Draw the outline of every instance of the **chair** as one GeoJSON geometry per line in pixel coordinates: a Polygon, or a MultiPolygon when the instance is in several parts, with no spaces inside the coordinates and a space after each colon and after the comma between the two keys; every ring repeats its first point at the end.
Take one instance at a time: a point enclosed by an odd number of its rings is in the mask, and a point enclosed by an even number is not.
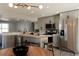
{"type": "Polygon", "coordinates": [[[15,46],[23,46],[23,42],[24,44],[23,40],[23,36],[15,36],[15,46]]]}
{"type": "Polygon", "coordinates": [[[51,51],[52,51],[54,57],[54,55],[53,44],[53,37],[48,37],[48,43],[44,42],[44,47],[45,49],[47,45],[47,49],[51,51]]]}
{"type": "Polygon", "coordinates": [[[25,37],[23,43],[24,46],[40,46],[39,43],[41,41],[37,40],[37,38],[33,37],[25,37]]]}

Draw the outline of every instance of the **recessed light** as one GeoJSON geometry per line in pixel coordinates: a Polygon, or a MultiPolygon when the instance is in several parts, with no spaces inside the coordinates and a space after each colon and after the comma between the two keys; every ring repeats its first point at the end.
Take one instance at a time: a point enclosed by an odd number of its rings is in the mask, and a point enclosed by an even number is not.
{"type": "Polygon", "coordinates": [[[59,13],[59,11],[56,11],[56,13],[59,13]]]}
{"type": "Polygon", "coordinates": [[[27,9],[31,9],[31,6],[28,6],[27,9]]]}
{"type": "Polygon", "coordinates": [[[42,9],[43,7],[43,5],[39,5],[39,8],[42,9]]]}
{"type": "Polygon", "coordinates": [[[49,6],[46,7],[49,8],[49,6]]]}
{"type": "Polygon", "coordinates": [[[13,7],[13,4],[11,3],[7,4],[10,6],[8,7],[13,7]]]}
{"type": "Polygon", "coordinates": [[[14,6],[14,8],[17,8],[17,6],[14,6]]]}

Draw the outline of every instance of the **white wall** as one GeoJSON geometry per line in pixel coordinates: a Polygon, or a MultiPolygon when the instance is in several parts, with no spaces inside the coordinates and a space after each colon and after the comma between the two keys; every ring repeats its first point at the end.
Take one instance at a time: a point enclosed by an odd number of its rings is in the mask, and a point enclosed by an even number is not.
{"type": "Polygon", "coordinates": [[[17,26],[18,22],[9,22],[9,32],[16,32],[17,30],[17,26]]]}
{"type": "Polygon", "coordinates": [[[19,21],[17,25],[17,30],[22,31],[27,31],[28,32],[33,31],[33,29],[32,22],[28,21],[19,21]]]}

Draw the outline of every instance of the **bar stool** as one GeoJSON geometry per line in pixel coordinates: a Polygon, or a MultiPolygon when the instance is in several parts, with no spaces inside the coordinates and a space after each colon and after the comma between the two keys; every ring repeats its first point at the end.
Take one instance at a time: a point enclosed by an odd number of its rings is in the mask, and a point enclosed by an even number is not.
{"type": "Polygon", "coordinates": [[[44,42],[44,48],[46,48],[51,51],[52,51],[54,57],[54,55],[53,44],[53,37],[48,37],[48,43],[46,42],[44,42]],[[50,41],[50,39],[51,39],[51,40],[50,41]]]}

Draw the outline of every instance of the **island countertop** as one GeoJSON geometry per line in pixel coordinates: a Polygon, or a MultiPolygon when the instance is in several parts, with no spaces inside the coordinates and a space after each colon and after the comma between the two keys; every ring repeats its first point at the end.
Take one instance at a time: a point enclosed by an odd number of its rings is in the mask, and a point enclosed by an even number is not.
{"type": "MultiPolygon", "coordinates": [[[[21,33],[23,32],[11,32],[7,33],[2,33],[2,48],[6,48],[7,46],[10,47],[12,46],[13,48],[14,46],[14,36],[17,36],[30,37],[38,38],[34,40],[37,41],[37,39],[40,43],[40,47],[43,47],[44,42],[48,42],[48,36],[46,35],[39,35],[36,33],[33,34],[35,35],[29,34],[32,32],[21,33]],[[10,45],[10,46],[9,46],[9,45],[10,45]]],[[[32,39],[32,41],[33,41],[33,40],[32,39]]]]}

